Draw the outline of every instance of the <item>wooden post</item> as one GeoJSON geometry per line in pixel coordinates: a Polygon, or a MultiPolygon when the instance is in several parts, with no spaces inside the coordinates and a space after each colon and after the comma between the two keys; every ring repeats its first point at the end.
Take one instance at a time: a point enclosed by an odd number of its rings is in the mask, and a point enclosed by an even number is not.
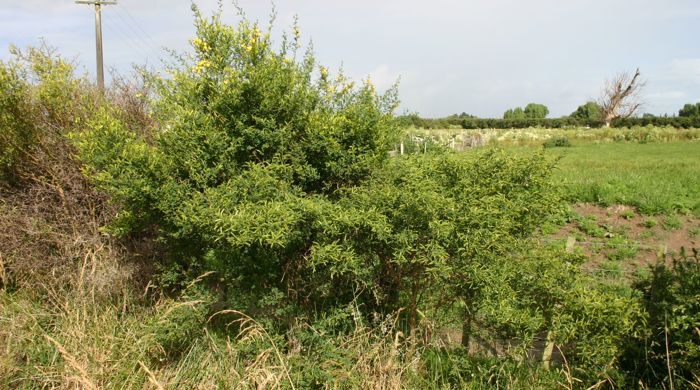
{"type": "Polygon", "coordinates": [[[104,93],[105,87],[104,77],[103,56],[102,34],[101,19],[101,5],[117,5],[116,1],[96,1],[78,0],[75,4],[86,4],[95,6],[95,26],[96,48],[96,65],[97,81],[98,87],[101,93],[104,93]]]}
{"type": "Polygon", "coordinates": [[[573,252],[576,241],[575,237],[571,236],[568,236],[567,238],[566,247],[566,251],[567,253],[571,253],[573,252]]]}

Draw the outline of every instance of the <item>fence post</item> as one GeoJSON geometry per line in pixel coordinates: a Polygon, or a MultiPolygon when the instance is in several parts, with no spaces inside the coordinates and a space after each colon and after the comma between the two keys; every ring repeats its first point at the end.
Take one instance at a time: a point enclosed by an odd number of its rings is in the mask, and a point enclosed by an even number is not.
{"type": "Polygon", "coordinates": [[[576,241],[576,238],[572,236],[568,236],[567,238],[566,247],[566,251],[567,253],[571,253],[573,252],[576,241]]]}

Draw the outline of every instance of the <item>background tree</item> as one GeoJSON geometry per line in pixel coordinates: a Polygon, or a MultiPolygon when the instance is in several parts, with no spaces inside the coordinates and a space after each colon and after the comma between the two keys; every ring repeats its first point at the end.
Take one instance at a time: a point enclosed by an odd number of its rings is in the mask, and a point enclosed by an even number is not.
{"type": "Polygon", "coordinates": [[[695,104],[689,103],[685,104],[684,107],[679,110],[679,116],[684,117],[696,117],[700,116],[700,102],[699,102],[695,104]]]}
{"type": "Polygon", "coordinates": [[[605,126],[609,127],[612,121],[618,118],[627,118],[635,114],[642,105],[641,95],[645,82],[640,79],[641,74],[638,68],[633,75],[627,72],[621,73],[612,79],[607,81],[603,89],[599,104],[601,108],[603,120],[605,121],[605,126]]]}
{"type": "Polygon", "coordinates": [[[597,121],[602,119],[602,112],[601,108],[599,104],[593,101],[588,101],[583,105],[579,106],[570,116],[572,118],[589,121],[597,121]]]}
{"type": "Polygon", "coordinates": [[[520,107],[515,107],[517,108],[507,110],[503,115],[503,119],[544,119],[549,114],[549,110],[545,105],[536,103],[529,103],[524,109],[520,107]]]}
{"type": "Polygon", "coordinates": [[[545,105],[536,103],[529,103],[525,108],[523,112],[526,118],[537,119],[544,119],[549,114],[549,110],[545,105]]]}
{"type": "Polygon", "coordinates": [[[522,108],[518,107],[515,107],[517,108],[507,110],[503,115],[503,119],[522,119],[526,118],[526,116],[522,108]]]}

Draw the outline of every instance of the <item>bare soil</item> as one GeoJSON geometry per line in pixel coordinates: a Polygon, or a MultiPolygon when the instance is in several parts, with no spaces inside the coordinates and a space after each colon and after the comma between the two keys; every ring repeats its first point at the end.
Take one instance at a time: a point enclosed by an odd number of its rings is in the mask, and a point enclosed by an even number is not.
{"type": "Polygon", "coordinates": [[[587,267],[596,268],[605,262],[619,261],[624,269],[628,270],[662,261],[669,263],[684,252],[691,255],[693,248],[700,249],[700,219],[691,215],[663,216],[644,216],[632,207],[620,205],[605,207],[589,204],[576,204],[572,210],[580,217],[564,225],[552,238],[559,239],[576,238],[575,248],[582,251],[588,258],[587,267]]]}

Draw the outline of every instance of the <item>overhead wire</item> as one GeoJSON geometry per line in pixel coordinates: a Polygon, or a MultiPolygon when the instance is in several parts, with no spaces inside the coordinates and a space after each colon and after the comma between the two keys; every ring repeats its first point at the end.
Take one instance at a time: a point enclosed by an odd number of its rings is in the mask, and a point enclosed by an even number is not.
{"type": "Polygon", "coordinates": [[[140,62],[148,62],[149,55],[148,54],[148,50],[145,50],[132,39],[124,30],[119,27],[119,23],[117,23],[111,18],[104,18],[104,25],[110,32],[116,36],[119,36],[119,39],[131,49],[136,56],[140,58],[140,62]]]}
{"type": "Polygon", "coordinates": [[[133,24],[138,30],[140,30],[144,37],[150,42],[151,46],[159,50],[163,47],[157,43],[152,39],[151,35],[147,32],[141,27],[141,23],[130,13],[127,7],[123,7],[119,10],[123,10],[127,17],[133,24]]]}
{"type": "Polygon", "coordinates": [[[122,13],[120,9],[116,9],[115,14],[121,23],[125,30],[128,30],[134,41],[144,50],[149,53],[156,53],[158,50],[153,47],[151,43],[147,42],[143,35],[143,33],[138,31],[138,30],[126,17],[122,16],[122,13]]]}

